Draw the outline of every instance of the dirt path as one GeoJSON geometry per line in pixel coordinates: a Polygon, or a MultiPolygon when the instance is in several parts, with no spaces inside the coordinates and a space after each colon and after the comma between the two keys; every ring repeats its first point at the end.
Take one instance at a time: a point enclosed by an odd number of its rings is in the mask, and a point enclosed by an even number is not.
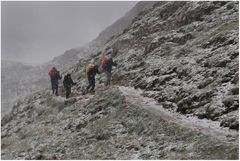
{"type": "Polygon", "coordinates": [[[130,103],[135,105],[140,106],[148,110],[158,114],[162,119],[166,121],[175,123],[201,133],[205,135],[211,136],[222,141],[223,141],[234,144],[238,144],[238,131],[234,130],[231,130],[227,128],[220,127],[220,123],[216,121],[212,121],[207,119],[199,119],[196,117],[183,115],[174,111],[170,111],[166,109],[165,109],[154,100],[155,99],[145,97],[141,95],[142,91],[134,89],[135,88],[121,86],[117,86],[122,93],[126,96],[126,101],[130,103]]]}

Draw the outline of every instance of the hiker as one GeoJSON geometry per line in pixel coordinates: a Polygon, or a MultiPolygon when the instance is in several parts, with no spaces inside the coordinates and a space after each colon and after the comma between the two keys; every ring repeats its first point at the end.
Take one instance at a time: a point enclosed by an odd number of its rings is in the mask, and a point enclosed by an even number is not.
{"type": "Polygon", "coordinates": [[[86,68],[86,75],[88,79],[89,84],[86,90],[87,93],[90,88],[92,89],[89,91],[94,92],[96,91],[94,91],[95,85],[95,75],[98,74],[99,74],[98,66],[94,64],[91,64],[91,63],[87,65],[86,68]]]}
{"type": "Polygon", "coordinates": [[[106,75],[106,80],[105,84],[106,86],[110,85],[111,78],[112,66],[117,66],[117,65],[114,61],[113,63],[112,56],[112,52],[113,52],[112,48],[108,47],[105,50],[105,55],[103,55],[103,60],[101,62],[101,67],[103,71],[106,75]]]}
{"type": "Polygon", "coordinates": [[[66,98],[70,98],[69,97],[71,93],[71,87],[74,85],[76,85],[76,83],[74,83],[72,79],[70,74],[68,72],[68,74],[64,76],[63,84],[65,89],[66,94],[66,98]]]}
{"type": "Polygon", "coordinates": [[[54,95],[54,92],[57,97],[58,95],[58,80],[61,80],[61,77],[59,71],[56,71],[58,70],[54,67],[49,71],[48,75],[49,74],[51,81],[52,91],[54,95]]]}

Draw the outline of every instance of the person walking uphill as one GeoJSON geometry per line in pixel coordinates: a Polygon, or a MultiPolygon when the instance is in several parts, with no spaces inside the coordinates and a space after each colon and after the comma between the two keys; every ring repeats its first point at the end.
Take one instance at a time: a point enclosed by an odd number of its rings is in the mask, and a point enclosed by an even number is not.
{"type": "Polygon", "coordinates": [[[72,79],[70,74],[68,74],[64,76],[63,84],[66,92],[66,98],[70,98],[69,97],[71,93],[71,87],[74,85],[76,85],[76,83],[74,83],[72,79]]]}
{"type": "Polygon", "coordinates": [[[56,94],[54,95],[58,96],[58,80],[61,80],[61,77],[59,71],[56,71],[58,70],[54,67],[49,71],[48,75],[49,74],[51,81],[52,90],[53,94],[56,94]]]}
{"type": "Polygon", "coordinates": [[[91,88],[91,92],[94,92],[95,84],[95,77],[98,72],[99,75],[98,66],[93,64],[88,64],[86,67],[86,73],[88,80],[89,84],[87,88],[87,92],[86,90],[87,93],[90,88],[91,88]]]}
{"type": "Polygon", "coordinates": [[[101,62],[101,66],[104,73],[105,71],[106,76],[106,80],[105,84],[106,86],[110,85],[112,72],[112,66],[116,66],[118,65],[114,62],[113,61],[111,56],[112,54],[112,50],[113,52],[112,48],[108,47],[105,50],[105,56],[104,56],[102,61],[101,62]]]}

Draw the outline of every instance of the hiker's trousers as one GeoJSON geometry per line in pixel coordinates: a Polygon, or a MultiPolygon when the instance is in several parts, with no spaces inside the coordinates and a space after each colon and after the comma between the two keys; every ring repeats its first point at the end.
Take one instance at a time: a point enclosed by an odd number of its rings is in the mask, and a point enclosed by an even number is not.
{"type": "Polygon", "coordinates": [[[91,91],[93,91],[95,87],[95,76],[91,75],[89,75],[88,78],[89,86],[88,84],[87,91],[91,88],[91,91]]]}
{"type": "Polygon", "coordinates": [[[58,83],[55,79],[51,79],[51,83],[52,89],[53,94],[59,95],[58,94],[58,83]]]}
{"type": "Polygon", "coordinates": [[[69,85],[67,86],[65,86],[66,96],[66,98],[70,98],[69,97],[71,93],[71,86],[69,85]]]}
{"type": "Polygon", "coordinates": [[[111,79],[111,71],[105,71],[106,76],[106,80],[105,84],[106,86],[110,85],[111,79]]]}

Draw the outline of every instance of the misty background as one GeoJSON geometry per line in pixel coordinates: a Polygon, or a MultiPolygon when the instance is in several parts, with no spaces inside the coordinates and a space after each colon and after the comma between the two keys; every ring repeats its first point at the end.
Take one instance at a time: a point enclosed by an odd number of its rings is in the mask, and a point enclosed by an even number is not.
{"type": "Polygon", "coordinates": [[[136,1],[122,1],[88,2],[84,1],[60,2],[16,2],[7,1],[1,2],[2,36],[2,48],[1,55],[2,59],[21,62],[29,64],[38,64],[46,62],[50,60],[54,57],[62,54],[67,50],[74,47],[79,47],[84,45],[97,37],[100,32],[108,26],[115,22],[119,18],[121,17],[137,3],[136,1]]]}

